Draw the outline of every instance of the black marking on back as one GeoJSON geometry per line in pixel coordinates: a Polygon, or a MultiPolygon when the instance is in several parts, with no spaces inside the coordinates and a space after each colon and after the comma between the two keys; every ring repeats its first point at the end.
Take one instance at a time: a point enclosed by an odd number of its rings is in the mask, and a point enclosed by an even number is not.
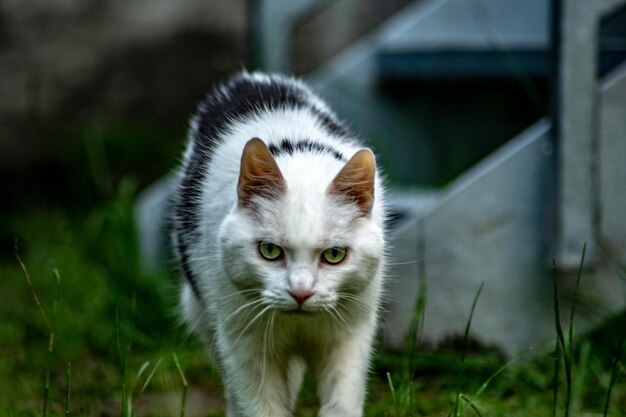
{"type": "Polygon", "coordinates": [[[346,128],[339,123],[333,116],[323,112],[316,108],[311,108],[312,113],[316,115],[317,118],[326,129],[330,133],[334,135],[339,136],[346,137],[350,135],[346,128]]]}
{"type": "MultiPolygon", "coordinates": [[[[180,184],[175,211],[175,242],[182,271],[189,282],[197,298],[201,300],[198,284],[189,264],[188,253],[189,247],[197,243],[201,189],[206,167],[209,163],[216,145],[222,140],[223,133],[228,131],[231,126],[247,116],[264,109],[270,110],[284,108],[307,109],[320,124],[330,135],[347,138],[351,135],[335,118],[333,114],[317,107],[310,99],[310,93],[295,83],[278,76],[269,76],[268,80],[259,81],[246,74],[239,74],[219,85],[199,104],[197,112],[193,119],[196,129],[192,131],[193,151],[184,169],[184,174],[180,184]]],[[[329,147],[312,142],[295,145],[298,151],[317,151],[329,153],[339,160],[346,160],[341,153],[329,147]]],[[[279,148],[271,153],[281,152],[279,148]]],[[[286,148],[284,152],[291,153],[286,148]]]]}
{"type": "Polygon", "coordinates": [[[277,157],[284,154],[292,155],[296,152],[300,152],[304,153],[309,152],[313,152],[329,154],[339,161],[346,163],[348,161],[341,152],[329,145],[309,140],[302,140],[295,142],[293,142],[288,139],[284,139],[278,144],[273,143],[269,145],[269,149],[273,156],[277,157]]]}

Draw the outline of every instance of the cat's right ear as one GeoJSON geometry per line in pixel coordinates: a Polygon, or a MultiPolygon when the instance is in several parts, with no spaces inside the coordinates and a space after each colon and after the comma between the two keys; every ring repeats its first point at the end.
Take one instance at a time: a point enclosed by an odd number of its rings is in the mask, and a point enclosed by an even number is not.
{"type": "Polygon", "coordinates": [[[250,206],[254,197],[277,198],[285,191],[285,180],[270,151],[264,142],[258,138],[252,138],[246,144],[243,150],[241,161],[239,180],[237,189],[239,204],[246,206],[250,206]]]}
{"type": "Polygon", "coordinates": [[[327,192],[332,195],[337,195],[346,200],[356,204],[362,214],[368,216],[372,209],[374,202],[374,193],[376,170],[375,156],[371,150],[367,148],[363,148],[354,155],[341,170],[333,180],[330,185],[327,192]]]}

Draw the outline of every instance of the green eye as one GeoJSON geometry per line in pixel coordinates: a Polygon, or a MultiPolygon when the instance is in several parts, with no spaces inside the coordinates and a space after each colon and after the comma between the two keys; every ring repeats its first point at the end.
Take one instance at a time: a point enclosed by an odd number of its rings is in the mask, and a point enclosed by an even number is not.
{"type": "Polygon", "coordinates": [[[281,247],[270,242],[263,241],[259,243],[258,249],[261,256],[265,259],[269,261],[273,261],[281,259],[283,255],[283,250],[281,247]]]}
{"type": "Polygon", "coordinates": [[[339,247],[335,247],[325,250],[322,254],[322,261],[328,264],[335,265],[340,263],[346,259],[347,253],[347,248],[339,247]]]}

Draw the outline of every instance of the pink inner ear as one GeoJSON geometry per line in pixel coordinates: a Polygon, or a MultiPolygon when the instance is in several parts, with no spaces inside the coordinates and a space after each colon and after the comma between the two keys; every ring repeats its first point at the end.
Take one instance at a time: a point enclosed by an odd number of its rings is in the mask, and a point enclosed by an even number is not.
{"type": "Polygon", "coordinates": [[[271,153],[264,142],[258,138],[252,138],[245,144],[242,154],[238,187],[238,196],[240,204],[245,206],[250,204],[254,196],[268,198],[277,198],[285,191],[285,181],[271,153]]]}
{"type": "Polygon", "coordinates": [[[371,211],[374,201],[374,191],[376,167],[374,156],[370,149],[365,148],[358,151],[342,169],[333,180],[328,189],[328,193],[332,195],[337,195],[346,199],[356,204],[363,215],[368,215],[371,211]]]}

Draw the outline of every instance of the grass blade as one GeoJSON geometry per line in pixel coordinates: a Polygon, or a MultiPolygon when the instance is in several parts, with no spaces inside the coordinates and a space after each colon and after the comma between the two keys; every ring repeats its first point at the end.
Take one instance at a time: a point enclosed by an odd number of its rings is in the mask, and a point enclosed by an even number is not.
{"type": "Polygon", "coordinates": [[[147,377],[140,391],[140,396],[142,395],[145,390],[152,380],[157,369],[160,365],[162,361],[163,360],[159,359],[148,376],[147,377]]]}
{"type": "Polygon", "coordinates": [[[591,349],[591,344],[588,340],[581,345],[577,368],[578,370],[577,377],[573,386],[572,399],[572,411],[575,415],[580,412],[584,388],[587,384],[586,380],[589,366],[589,360],[591,349]]]}
{"type": "Polygon", "coordinates": [[[188,384],[184,374],[178,360],[177,356],[175,352],[172,353],[174,361],[179,373],[183,384],[183,391],[181,403],[181,408],[180,417],[184,417],[185,413],[187,395],[188,391],[188,384]]]}
{"type": "Polygon", "coordinates": [[[559,380],[561,359],[560,344],[557,335],[557,339],[555,344],[554,357],[554,364],[553,387],[553,396],[552,413],[552,417],[556,417],[557,406],[558,400],[559,380]]]}
{"type": "Polygon", "coordinates": [[[570,319],[568,332],[567,349],[564,349],[564,356],[566,376],[566,407],[565,416],[567,417],[570,411],[572,400],[572,389],[573,385],[572,380],[573,360],[574,354],[573,344],[574,334],[573,330],[574,326],[574,318],[577,299],[585,258],[587,245],[585,241],[583,246],[581,258],[577,274],[576,282],[572,301],[572,305],[570,313],[570,319]]]}
{"type": "Polygon", "coordinates": [[[57,323],[58,317],[58,306],[60,299],[60,291],[61,277],[59,271],[55,268],[53,271],[55,282],[55,296],[53,304],[53,311],[52,324],[55,328],[57,323]]]}
{"type": "MultiPolygon", "coordinates": [[[[558,356],[559,363],[562,357],[564,365],[566,377],[566,400],[565,417],[569,417],[569,413],[571,392],[571,366],[570,354],[568,351],[569,344],[566,344],[564,333],[561,324],[558,290],[558,281],[556,263],[553,259],[553,288],[555,323],[555,327],[557,335],[557,342],[558,344],[556,352],[558,356]]],[[[555,375],[555,381],[559,376],[555,375]]]]}
{"type": "Polygon", "coordinates": [[[394,385],[391,376],[389,372],[386,372],[387,379],[394,406],[396,414],[396,417],[400,417],[400,407],[398,399],[394,385]]]}
{"type": "Polygon", "coordinates": [[[66,376],[67,377],[66,384],[66,388],[65,409],[65,414],[63,414],[67,417],[71,415],[70,406],[70,401],[71,379],[71,362],[68,362],[66,376]]]}
{"type": "MultiPolygon", "coordinates": [[[[520,359],[529,352],[532,348],[528,348],[528,349],[522,352],[517,355],[511,360],[503,365],[499,368],[486,380],[472,397],[467,400],[468,404],[464,408],[461,413],[462,416],[470,407],[473,408],[472,406],[474,403],[482,394],[491,382],[500,374],[509,367],[520,359]]],[[[462,393],[461,397],[465,397],[462,393]]]]}
{"type": "Polygon", "coordinates": [[[623,335],[620,340],[618,347],[618,350],[614,359],[611,371],[609,386],[605,403],[604,411],[603,416],[606,417],[608,413],[610,402],[611,395],[616,378],[619,364],[623,358],[625,353],[624,348],[624,344],[626,336],[623,335]]]}
{"type": "Polygon", "coordinates": [[[126,416],[131,417],[137,413],[133,411],[133,395],[137,384],[143,374],[150,365],[150,361],[145,361],[142,365],[139,370],[132,385],[130,391],[124,396],[123,394],[123,400],[126,399],[125,411],[123,410],[126,416]]]}
{"type": "Polygon", "coordinates": [[[38,297],[27,269],[18,252],[17,239],[14,246],[16,258],[23,272],[25,278],[30,289],[32,296],[49,331],[48,348],[47,356],[48,354],[44,391],[44,398],[42,414],[43,417],[47,417],[50,388],[50,380],[52,363],[52,359],[54,351],[55,332],[38,297]]]}
{"type": "Polygon", "coordinates": [[[463,376],[464,371],[465,359],[468,347],[470,329],[477,302],[484,286],[484,282],[481,283],[473,301],[468,320],[465,328],[463,344],[464,344],[462,352],[460,361],[460,365],[457,388],[457,393],[454,407],[454,411],[453,415],[456,417],[459,417],[461,414],[460,402],[463,376]]]}
{"type": "Polygon", "coordinates": [[[472,408],[472,409],[479,417],[483,417],[481,413],[477,407],[473,403],[473,399],[470,399],[465,396],[466,395],[461,394],[461,399],[467,403],[467,405],[466,407],[472,408]]]}
{"type": "MultiPolygon", "coordinates": [[[[561,325],[558,288],[558,280],[556,263],[553,259],[554,310],[555,316],[555,326],[557,337],[556,360],[560,361],[562,357],[565,371],[566,383],[565,417],[569,417],[572,394],[572,378],[573,356],[573,329],[574,317],[578,291],[583,269],[586,250],[586,242],[583,247],[580,264],[579,265],[570,314],[570,318],[567,342],[561,325]]],[[[555,379],[553,413],[553,417],[556,413],[556,409],[558,377],[557,368],[555,364],[555,379]]]]}
{"type": "Polygon", "coordinates": [[[144,362],[137,373],[137,375],[135,381],[136,382],[139,380],[145,371],[149,366],[150,365],[150,361],[145,361],[147,362],[144,362]]]}
{"type": "Polygon", "coordinates": [[[558,295],[558,282],[556,262],[557,261],[553,260],[553,303],[555,319],[555,326],[557,337],[557,341],[561,349],[565,349],[566,347],[564,335],[563,330],[561,324],[560,313],[560,309],[558,295]]]}
{"type": "Polygon", "coordinates": [[[130,417],[129,410],[127,406],[128,401],[128,397],[126,381],[126,361],[122,351],[121,344],[121,337],[119,313],[118,308],[115,311],[116,337],[116,347],[119,359],[119,364],[122,381],[122,387],[121,410],[121,417],[130,417]]]}
{"type": "Polygon", "coordinates": [[[568,338],[569,338],[568,342],[569,352],[570,356],[572,356],[573,327],[575,308],[576,307],[578,291],[584,265],[587,244],[585,243],[583,246],[581,258],[578,270],[574,293],[573,295],[572,306],[570,314],[570,318],[568,338]]]}
{"type": "Polygon", "coordinates": [[[409,383],[409,394],[408,403],[409,417],[413,417],[414,416],[413,409],[414,411],[413,403],[413,399],[414,383],[415,382],[411,381],[409,383]]]}
{"type": "Polygon", "coordinates": [[[24,263],[19,255],[17,245],[17,241],[15,244],[15,255],[27,281],[29,287],[34,300],[47,327],[50,333],[54,335],[54,331],[51,324],[39,299],[34,289],[30,276],[24,263]]]}

